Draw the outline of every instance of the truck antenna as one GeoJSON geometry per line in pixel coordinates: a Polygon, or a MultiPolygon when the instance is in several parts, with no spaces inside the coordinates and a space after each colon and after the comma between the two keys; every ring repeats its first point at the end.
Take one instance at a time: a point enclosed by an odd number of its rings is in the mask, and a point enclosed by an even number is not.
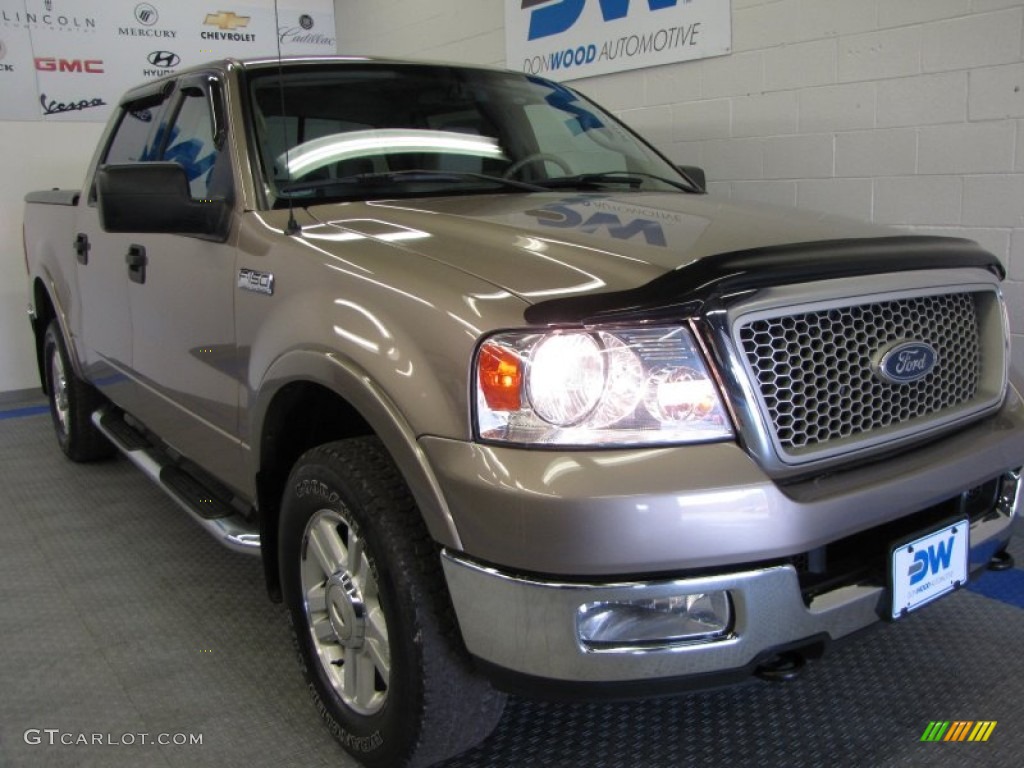
{"type": "MultiPolygon", "coordinates": [[[[279,20],[278,0],[274,0],[275,24],[279,78],[279,90],[282,126],[285,144],[285,156],[287,180],[291,182],[291,173],[289,153],[290,151],[287,132],[286,105],[284,91],[284,76],[281,47],[280,18],[279,20]]],[[[288,221],[284,231],[284,235],[293,236],[301,233],[301,228],[294,216],[294,205],[291,195],[288,195],[288,221]]]]}

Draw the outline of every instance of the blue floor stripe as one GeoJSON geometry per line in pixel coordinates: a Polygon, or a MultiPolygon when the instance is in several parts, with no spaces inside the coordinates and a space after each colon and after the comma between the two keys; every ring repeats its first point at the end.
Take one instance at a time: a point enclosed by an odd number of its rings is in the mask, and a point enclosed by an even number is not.
{"type": "Polygon", "coordinates": [[[1020,608],[1024,608],[1024,570],[1016,568],[1007,571],[999,572],[986,571],[981,577],[968,583],[965,589],[1020,608]]]}
{"type": "Polygon", "coordinates": [[[0,409],[0,420],[19,418],[43,414],[49,412],[49,405],[41,405],[8,410],[4,411],[0,409]]]}

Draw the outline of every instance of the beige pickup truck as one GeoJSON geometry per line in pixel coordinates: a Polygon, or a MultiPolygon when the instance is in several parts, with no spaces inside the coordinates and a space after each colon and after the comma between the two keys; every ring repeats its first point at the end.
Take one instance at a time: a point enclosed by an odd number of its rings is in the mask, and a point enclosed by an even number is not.
{"type": "Polygon", "coordinates": [[[506,691],[582,696],[647,694],[742,677],[789,678],[830,642],[880,620],[894,622],[963,585],[979,568],[1005,566],[1024,459],[1024,406],[1010,375],[1001,263],[971,241],[919,236],[782,208],[734,205],[705,194],[701,170],[676,166],[614,117],[566,85],[506,71],[356,58],[216,62],[143,85],[125,94],[101,140],[81,190],[38,192],[27,197],[25,232],[32,326],[59,445],[72,461],[98,460],[121,450],[224,545],[262,558],[269,594],[287,605],[315,706],[343,746],[367,766],[430,765],[481,741],[499,720],[506,691]]]}

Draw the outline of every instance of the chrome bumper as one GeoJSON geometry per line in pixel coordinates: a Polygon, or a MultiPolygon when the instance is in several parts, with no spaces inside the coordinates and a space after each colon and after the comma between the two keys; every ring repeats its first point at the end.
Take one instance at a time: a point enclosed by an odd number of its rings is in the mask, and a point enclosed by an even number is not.
{"type": "MultiPolygon", "coordinates": [[[[766,651],[824,635],[837,639],[878,621],[887,604],[887,590],[881,586],[849,585],[816,597],[806,606],[794,567],[787,565],[689,579],[588,584],[563,583],[515,577],[444,551],[441,559],[466,646],[474,656],[509,671],[546,679],[580,682],[620,682],[661,679],[741,669],[766,651]],[[597,602],[624,602],[719,591],[728,592],[732,608],[732,626],[724,636],[711,640],[648,648],[587,649],[578,636],[576,617],[581,605],[597,602]]],[[[981,569],[1008,540],[1022,491],[1018,486],[1014,499],[1004,499],[992,512],[971,525],[970,570],[981,569]]]]}

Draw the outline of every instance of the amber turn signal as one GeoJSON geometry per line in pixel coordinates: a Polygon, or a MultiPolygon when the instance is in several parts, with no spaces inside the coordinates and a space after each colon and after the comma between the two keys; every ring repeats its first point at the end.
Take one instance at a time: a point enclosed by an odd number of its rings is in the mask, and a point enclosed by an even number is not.
{"type": "Polygon", "coordinates": [[[478,363],[479,385],[489,409],[493,411],[518,411],[521,407],[521,390],[523,371],[521,358],[511,349],[488,341],[480,349],[478,363]]]}

